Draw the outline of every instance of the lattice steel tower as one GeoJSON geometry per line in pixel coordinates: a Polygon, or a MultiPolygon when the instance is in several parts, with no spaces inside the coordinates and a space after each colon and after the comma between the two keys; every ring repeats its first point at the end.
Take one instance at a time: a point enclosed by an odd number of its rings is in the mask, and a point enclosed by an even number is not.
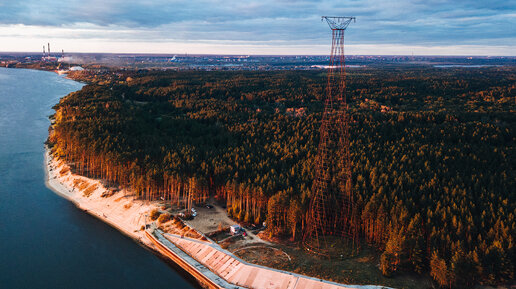
{"type": "Polygon", "coordinates": [[[312,197],[303,239],[304,247],[310,251],[330,257],[335,256],[354,254],[358,245],[357,221],[353,197],[351,190],[351,165],[349,143],[349,124],[350,118],[345,95],[346,83],[344,47],[344,33],[349,24],[354,21],[355,17],[331,17],[323,16],[321,20],[326,20],[332,31],[332,44],[327,79],[327,86],[326,97],[324,101],[324,111],[320,131],[320,139],[315,167],[315,177],[312,188],[312,197]]]}

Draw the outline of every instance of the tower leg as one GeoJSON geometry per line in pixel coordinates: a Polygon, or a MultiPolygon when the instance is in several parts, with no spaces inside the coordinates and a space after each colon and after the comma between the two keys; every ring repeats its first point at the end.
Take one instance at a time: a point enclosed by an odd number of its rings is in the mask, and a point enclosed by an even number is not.
{"type": "Polygon", "coordinates": [[[350,119],[345,95],[346,83],[344,44],[344,30],[353,18],[345,17],[327,17],[326,19],[332,28],[332,43],[329,66],[327,74],[327,82],[326,97],[324,101],[324,110],[320,130],[320,138],[316,160],[315,177],[312,187],[312,197],[308,213],[306,229],[303,238],[304,247],[311,252],[330,257],[340,257],[353,255],[357,252],[358,244],[358,221],[355,203],[353,199],[351,179],[351,163],[349,145],[349,123],[350,119]],[[344,25],[344,29],[336,29],[331,26],[344,25]],[[336,22],[330,22],[337,18],[336,22]]]}

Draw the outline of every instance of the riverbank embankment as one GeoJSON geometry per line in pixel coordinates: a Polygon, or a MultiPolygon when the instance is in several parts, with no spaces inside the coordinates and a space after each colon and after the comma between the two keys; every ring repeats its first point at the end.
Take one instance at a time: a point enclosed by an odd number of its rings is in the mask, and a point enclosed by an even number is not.
{"type": "MultiPolygon", "coordinates": [[[[44,163],[46,175],[46,185],[57,194],[69,200],[82,210],[102,220],[146,247],[160,254],[164,259],[171,260],[186,272],[191,275],[204,287],[214,289],[229,288],[229,284],[193,259],[164,239],[160,240],[159,237],[152,236],[144,229],[149,220],[147,215],[154,209],[159,209],[159,204],[155,202],[147,202],[137,199],[130,192],[123,190],[115,192],[104,186],[101,181],[74,174],[66,163],[52,156],[49,149],[45,148],[44,163]]],[[[239,288],[237,285],[230,288],[239,288]]]]}
{"type": "Polygon", "coordinates": [[[153,243],[145,237],[145,233],[142,229],[146,222],[146,214],[158,206],[150,202],[135,199],[133,195],[124,190],[114,192],[105,187],[100,180],[95,180],[79,175],[73,174],[68,165],[61,160],[52,157],[48,148],[45,148],[45,159],[44,157],[46,176],[46,185],[57,194],[71,201],[80,209],[98,218],[112,226],[128,236],[149,247],[155,249],[153,243]]]}
{"type": "Polygon", "coordinates": [[[311,288],[334,289],[350,288],[371,289],[385,288],[381,286],[345,285],[252,264],[246,262],[208,240],[203,241],[162,232],[158,230],[145,230],[147,222],[147,214],[154,209],[159,209],[159,205],[154,202],[146,202],[135,198],[133,194],[124,190],[114,191],[105,187],[100,180],[91,179],[73,173],[68,165],[57,158],[52,157],[50,150],[45,149],[45,166],[47,177],[46,185],[55,192],[73,202],[77,207],[109,224],[125,234],[174,262],[206,287],[211,289],[230,288],[244,288],[261,289],[265,288],[284,289],[311,288]]]}

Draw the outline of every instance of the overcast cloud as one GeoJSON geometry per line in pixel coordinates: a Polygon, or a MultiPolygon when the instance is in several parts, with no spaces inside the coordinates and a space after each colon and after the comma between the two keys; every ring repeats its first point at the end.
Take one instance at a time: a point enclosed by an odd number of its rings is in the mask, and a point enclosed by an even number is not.
{"type": "MultiPolygon", "coordinates": [[[[47,0],[0,0],[0,42],[0,51],[27,45],[27,39],[39,40],[45,38],[75,41],[79,43],[131,43],[161,47],[158,43],[177,43],[181,48],[188,49],[189,45],[207,44],[220,46],[263,47],[273,51],[275,47],[304,47],[299,51],[309,54],[318,52],[328,44],[329,28],[319,21],[321,15],[355,16],[357,20],[347,31],[347,43],[353,46],[404,47],[483,47],[485,51],[506,51],[511,55],[515,55],[511,48],[516,46],[516,0],[503,1],[497,0],[434,0],[364,1],[352,0],[340,1],[250,0],[192,1],[76,0],[51,1],[47,0]]],[[[72,49],[81,50],[71,44],[63,45],[72,49]]]]}

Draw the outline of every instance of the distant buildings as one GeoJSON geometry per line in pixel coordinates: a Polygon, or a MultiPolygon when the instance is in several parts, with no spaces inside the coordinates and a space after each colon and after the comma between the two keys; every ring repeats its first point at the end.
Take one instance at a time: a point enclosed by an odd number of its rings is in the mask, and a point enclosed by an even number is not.
{"type": "Polygon", "coordinates": [[[4,61],[0,61],[0,66],[3,67],[14,67],[20,62],[16,60],[2,60],[4,61]]]}
{"type": "MultiPolygon", "coordinates": [[[[100,73],[102,68],[129,69],[156,70],[192,70],[215,71],[267,71],[290,70],[318,70],[322,72],[329,68],[328,64],[329,56],[325,55],[217,55],[161,54],[112,54],[90,53],[69,53],[64,58],[64,50],[57,53],[49,54],[46,45],[42,52],[26,53],[0,53],[0,66],[13,65],[5,62],[15,60],[22,64],[40,63],[46,66],[66,63],[71,65],[78,64],[87,65],[88,68],[100,73]]],[[[475,57],[453,56],[393,56],[363,55],[346,55],[346,67],[351,69],[364,68],[380,65],[421,65],[430,66],[437,65],[444,68],[460,65],[460,67],[466,67],[516,65],[516,57],[475,57]]]]}
{"type": "Polygon", "coordinates": [[[73,71],[82,71],[85,69],[80,66],[74,66],[72,67],[68,70],[73,71]]]}
{"type": "Polygon", "coordinates": [[[46,62],[57,62],[58,60],[58,58],[57,57],[49,56],[45,56],[41,58],[41,61],[46,62]]]}

